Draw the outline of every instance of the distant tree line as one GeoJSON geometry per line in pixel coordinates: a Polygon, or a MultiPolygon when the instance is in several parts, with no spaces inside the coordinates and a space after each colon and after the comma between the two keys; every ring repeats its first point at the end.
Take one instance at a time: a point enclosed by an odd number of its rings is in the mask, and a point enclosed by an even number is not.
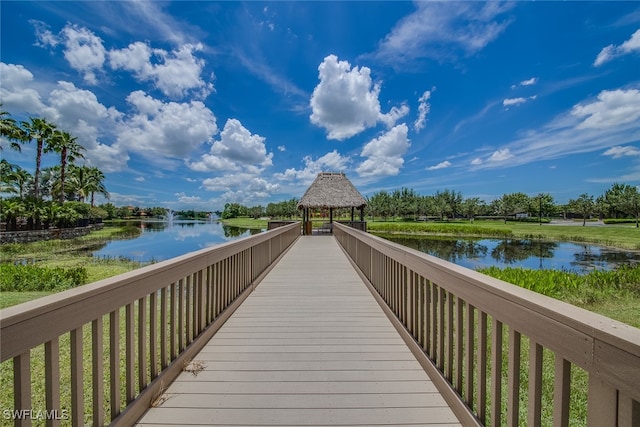
{"type": "Polygon", "coordinates": [[[374,194],[369,198],[366,213],[372,219],[378,218],[386,220],[398,218],[417,219],[434,219],[443,220],[465,218],[472,221],[477,217],[490,217],[513,220],[543,221],[544,218],[557,217],[571,218],[578,217],[583,219],[583,224],[591,217],[622,219],[632,218],[638,227],[638,218],[640,214],[640,192],[637,187],[626,184],[616,183],[595,199],[591,194],[582,194],[565,204],[557,204],[551,194],[543,193],[532,196],[519,192],[505,194],[489,203],[476,197],[464,198],[461,192],[450,190],[437,191],[432,195],[419,195],[413,189],[403,188],[391,192],[381,191],[374,194]]]}
{"type": "MultiPolygon", "coordinates": [[[[4,159],[0,160],[0,195],[11,195],[0,199],[0,220],[9,231],[18,228],[18,221],[24,221],[23,227],[27,229],[40,229],[52,226],[67,227],[78,225],[78,221],[101,217],[103,212],[95,207],[95,194],[101,194],[108,198],[109,194],[104,184],[105,176],[98,168],[75,164],[78,160],[83,159],[85,148],[77,142],[77,138],[43,118],[32,117],[27,121],[17,122],[7,111],[0,111],[0,142],[8,144],[8,149],[22,152],[22,145],[36,143],[35,169],[33,174],[17,165],[10,163],[4,159]],[[46,168],[41,168],[43,156],[48,154],[55,155],[60,160],[58,165],[46,168]]],[[[5,150],[4,146],[0,144],[0,151],[5,150]]]]}
{"type": "MultiPolygon", "coordinates": [[[[551,217],[574,218],[582,218],[585,225],[587,219],[594,217],[616,219],[623,221],[634,220],[637,227],[640,214],[640,192],[637,187],[627,184],[615,183],[601,195],[596,198],[589,194],[582,194],[565,204],[557,204],[552,195],[545,193],[530,196],[521,192],[505,194],[489,203],[477,197],[466,198],[458,191],[446,189],[431,195],[421,195],[411,188],[403,188],[391,191],[379,191],[367,199],[366,215],[372,220],[394,220],[398,218],[412,220],[424,220],[431,219],[443,221],[454,219],[467,219],[472,221],[476,218],[487,218],[500,219],[506,222],[511,220],[548,222],[551,217]]],[[[236,203],[227,203],[221,215],[223,219],[239,217],[251,217],[258,218],[264,216],[275,218],[288,219],[301,217],[297,208],[298,200],[294,199],[277,203],[269,203],[266,208],[262,206],[249,207],[236,203]]],[[[336,218],[349,214],[350,208],[333,212],[336,218]]]]}
{"type": "Polygon", "coordinates": [[[293,198],[286,201],[274,203],[270,203],[265,207],[260,205],[251,207],[249,207],[236,203],[226,203],[220,218],[224,219],[243,217],[251,217],[256,219],[267,216],[267,217],[285,219],[291,219],[299,216],[299,212],[297,208],[298,200],[299,199],[293,198]]]}

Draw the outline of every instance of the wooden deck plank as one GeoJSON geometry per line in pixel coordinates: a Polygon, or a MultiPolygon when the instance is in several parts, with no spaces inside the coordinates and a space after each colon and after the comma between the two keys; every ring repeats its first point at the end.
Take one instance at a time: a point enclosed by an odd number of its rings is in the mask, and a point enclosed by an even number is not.
{"type": "Polygon", "coordinates": [[[137,425],[144,426],[195,425],[276,425],[280,426],[397,425],[461,425],[399,336],[332,237],[305,236],[301,238],[195,358],[203,368],[195,374],[184,371],[168,389],[163,403],[147,412],[137,425]]]}
{"type": "Polygon", "coordinates": [[[356,408],[336,409],[332,408],[312,409],[297,409],[267,408],[245,409],[171,408],[160,408],[148,412],[143,419],[144,424],[160,423],[174,425],[253,425],[270,426],[293,425],[298,426],[337,425],[368,426],[406,424],[423,425],[449,423],[455,423],[457,419],[448,407],[426,408],[428,407],[390,409],[386,408],[356,408]]]}
{"type": "Polygon", "coordinates": [[[438,393],[435,387],[429,380],[419,381],[387,381],[383,382],[369,381],[352,382],[346,381],[318,382],[246,382],[236,381],[232,382],[214,381],[201,381],[191,382],[177,381],[172,384],[172,393],[177,394],[249,394],[253,393],[258,394],[333,394],[337,395],[348,394],[369,394],[394,393],[398,395],[410,393],[438,393]]]}
{"type": "Polygon", "coordinates": [[[432,407],[446,407],[444,399],[437,393],[368,394],[313,394],[309,393],[303,394],[275,394],[268,392],[261,394],[178,394],[172,396],[163,404],[163,408],[194,408],[227,409],[321,409],[329,408],[338,409],[361,408],[397,408],[432,407]]]}

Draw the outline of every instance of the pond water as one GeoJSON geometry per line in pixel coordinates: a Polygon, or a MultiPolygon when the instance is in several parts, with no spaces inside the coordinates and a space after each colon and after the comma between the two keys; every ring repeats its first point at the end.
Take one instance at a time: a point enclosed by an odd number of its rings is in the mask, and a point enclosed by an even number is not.
{"type": "MultiPolygon", "coordinates": [[[[455,263],[471,269],[493,266],[504,267],[520,267],[534,269],[562,269],[584,273],[594,269],[612,269],[621,264],[640,264],[640,252],[626,251],[587,244],[541,241],[537,240],[449,238],[444,237],[412,238],[392,236],[385,238],[403,245],[455,263]]],[[[161,261],[232,240],[260,233],[262,230],[250,230],[227,226],[216,221],[210,222],[173,220],[175,221],[155,221],[127,222],[142,228],[142,234],[136,238],[113,240],[92,252],[92,256],[115,258],[123,257],[144,263],[161,261]]]]}
{"type": "Polygon", "coordinates": [[[127,222],[127,224],[137,226],[142,229],[142,234],[135,238],[110,241],[104,246],[92,252],[92,256],[99,257],[116,258],[123,257],[141,262],[161,261],[225,242],[259,233],[262,230],[250,230],[227,226],[217,222],[186,221],[176,220],[172,221],[153,221],[127,222]]]}
{"type": "Polygon", "coordinates": [[[494,266],[502,268],[507,267],[520,267],[530,269],[550,269],[567,270],[584,273],[594,269],[600,269],[609,270],[624,264],[640,264],[640,252],[627,251],[588,244],[531,240],[503,239],[467,239],[434,237],[424,238],[385,237],[386,239],[457,264],[472,269],[494,266]]]}

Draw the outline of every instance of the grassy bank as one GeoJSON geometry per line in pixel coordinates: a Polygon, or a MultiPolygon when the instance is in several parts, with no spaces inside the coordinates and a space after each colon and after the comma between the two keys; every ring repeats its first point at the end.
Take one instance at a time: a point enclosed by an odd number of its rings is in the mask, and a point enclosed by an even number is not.
{"type": "MultiPolygon", "coordinates": [[[[81,283],[74,283],[74,286],[92,282],[117,275],[141,267],[140,263],[124,258],[94,258],[89,254],[110,240],[120,238],[129,238],[137,236],[141,231],[137,227],[126,226],[122,227],[106,227],[101,230],[94,231],[87,235],[76,239],[43,241],[21,244],[0,244],[0,264],[13,263],[24,264],[24,271],[8,283],[4,283],[0,289],[0,308],[8,307],[60,291],[69,287],[60,288],[50,283],[56,283],[55,276],[50,278],[52,272],[63,270],[63,274],[83,277],[81,283]],[[37,289],[14,289],[18,281],[26,281],[42,280],[48,284],[37,289]]],[[[2,279],[9,280],[5,273],[2,279]]]]}
{"type": "Polygon", "coordinates": [[[220,221],[225,225],[249,229],[266,229],[268,225],[268,220],[264,219],[255,219],[247,217],[241,217],[237,218],[231,218],[220,221]]]}

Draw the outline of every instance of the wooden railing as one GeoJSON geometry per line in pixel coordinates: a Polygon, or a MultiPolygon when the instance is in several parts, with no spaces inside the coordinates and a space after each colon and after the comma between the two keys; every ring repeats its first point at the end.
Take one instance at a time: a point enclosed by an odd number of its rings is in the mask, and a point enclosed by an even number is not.
{"type": "Polygon", "coordinates": [[[189,369],[189,362],[268,271],[270,267],[300,235],[300,223],[295,223],[281,228],[195,252],[114,277],[2,310],[0,328],[2,373],[13,377],[13,409],[2,404],[2,426],[12,419],[15,425],[28,426],[33,423],[53,425],[132,425],[162,394],[167,385],[185,368],[189,369]]]}
{"type": "Polygon", "coordinates": [[[596,426],[640,426],[640,330],[613,320],[376,237],[336,224],[334,230],[335,236],[371,287],[374,294],[416,355],[437,385],[464,425],[553,426],[583,425],[596,426]]]}

